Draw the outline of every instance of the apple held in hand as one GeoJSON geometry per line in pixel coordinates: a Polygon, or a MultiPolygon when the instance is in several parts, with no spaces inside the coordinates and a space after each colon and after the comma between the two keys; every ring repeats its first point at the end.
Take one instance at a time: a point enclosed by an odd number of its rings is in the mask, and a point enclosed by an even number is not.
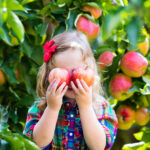
{"type": "Polygon", "coordinates": [[[72,73],[72,78],[71,79],[77,88],[76,78],[77,79],[82,80],[80,79],[84,80],[87,85],[90,86],[94,83],[94,74],[93,70],[92,70],[89,68],[83,68],[79,67],[81,68],[74,69],[72,73]]]}
{"type": "Polygon", "coordinates": [[[118,127],[120,129],[125,130],[129,129],[132,125],[135,118],[135,111],[130,107],[126,105],[122,105],[117,109],[117,112],[118,124],[119,122],[118,127]]]}
{"type": "Polygon", "coordinates": [[[70,74],[68,70],[61,68],[55,68],[51,70],[49,74],[48,79],[49,83],[50,83],[55,79],[60,79],[60,81],[58,85],[58,87],[64,82],[66,82],[66,85],[68,85],[70,81],[70,74]]]}

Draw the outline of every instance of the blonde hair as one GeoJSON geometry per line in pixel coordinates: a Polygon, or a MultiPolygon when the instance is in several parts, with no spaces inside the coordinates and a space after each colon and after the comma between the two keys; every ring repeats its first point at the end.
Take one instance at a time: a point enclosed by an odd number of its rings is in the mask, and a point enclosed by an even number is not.
{"type": "Polygon", "coordinates": [[[41,111],[44,110],[47,104],[46,103],[46,97],[45,99],[46,91],[47,89],[49,84],[48,79],[48,75],[51,70],[55,66],[53,61],[53,57],[57,55],[57,53],[59,53],[67,50],[71,48],[74,49],[80,49],[82,53],[84,59],[87,66],[93,70],[95,75],[95,79],[94,83],[92,87],[93,93],[93,102],[94,102],[100,99],[100,95],[103,95],[103,92],[102,87],[100,81],[100,77],[98,71],[96,62],[89,44],[87,39],[85,35],[83,33],[75,31],[67,31],[62,33],[61,33],[53,37],[52,40],[54,40],[56,45],[58,45],[58,46],[55,51],[55,52],[47,63],[44,62],[42,66],[40,68],[37,77],[37,82],[36,93],[37,95],[41,100],[38,106],[41,111]]]}

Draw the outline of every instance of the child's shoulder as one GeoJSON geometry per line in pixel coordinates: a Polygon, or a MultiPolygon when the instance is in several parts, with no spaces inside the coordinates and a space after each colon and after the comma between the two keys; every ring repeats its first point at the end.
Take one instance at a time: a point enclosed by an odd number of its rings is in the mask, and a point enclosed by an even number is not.
{"type": "Polygon", "coordinates": [[[95,102],[94,106],[97,117],[98,118],[103,118],[107,119],[114,118],[112,119],[117,120],[116,117],[115,111],[114,110],[107,100],[102,96],[100,96],[95,102]]]}
{"type": "Polygon", "coordinates": [[[29,113],[39,113],[40,111],[38,107],[39,101],[40,103],[40,98],[36,98],[32,105],[29,107],[28,112],[29,113]]]}

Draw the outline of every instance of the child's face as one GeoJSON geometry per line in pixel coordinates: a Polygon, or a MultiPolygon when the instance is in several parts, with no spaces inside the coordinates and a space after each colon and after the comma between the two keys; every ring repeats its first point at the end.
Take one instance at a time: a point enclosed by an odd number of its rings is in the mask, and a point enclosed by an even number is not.
{"type": "MultiPolygon", "coordinates": [[[[67,69],[70,73],[71,75],[73,70],[74,69],[79,67],[83,67],[86,66],[85,62],[83,61],[83,57],[80,49],[68,49],[68,50],[57,54],[54,59],[54,61],[55,67],[62,68],[63,68],[67,69]]],[[[69,87],[65,95],[65,96],[69,98],[74,99],[75,97],[74,93],[71,87],[71,85],[69,85],[69,87]]]]}

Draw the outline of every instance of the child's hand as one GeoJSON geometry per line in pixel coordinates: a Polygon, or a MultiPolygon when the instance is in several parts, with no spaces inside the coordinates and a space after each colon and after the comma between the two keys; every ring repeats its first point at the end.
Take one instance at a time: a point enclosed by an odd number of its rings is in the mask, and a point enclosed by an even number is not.
{"type": "Polygon", "coordinates": [[[88,87],[88,85],[83,81],[85,80],[81,80],[77,79],[76,82],[78,87],[76,87],[74,83],[71,81],[71,84],[72,88],[75,93],[76,101],[78,105],[79,109],[80,109],[84,108],[88,106],[92,106],[92,87],[88,87]]]}
{"type": "Polygon", "coordinates": [[[65,82],[63,82],[60,86],[59,88],[58,85],[60,81],[60,79],[54,79],[50,84],[47,89],[46,94],[47,106],[52,109],[54,110],[58,110],[59,111],[61,107],[62,103],[62,99],[68,88],[68,85],[67,87],[65,82]]]}

